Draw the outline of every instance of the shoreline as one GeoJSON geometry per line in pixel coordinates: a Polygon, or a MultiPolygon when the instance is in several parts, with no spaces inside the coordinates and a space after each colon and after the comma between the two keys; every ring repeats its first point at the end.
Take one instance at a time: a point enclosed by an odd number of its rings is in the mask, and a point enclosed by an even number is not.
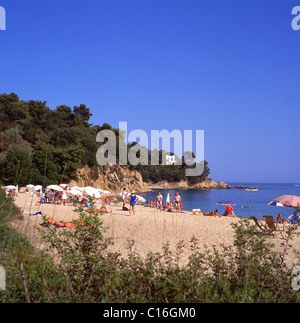
{"type": "MultiPolygon", "coordinates": [[[[107,208],[110,213],[99,214],[104,226],[109,228],[104,236],[112,238],[114,243],[110,248],[111,251],[118,251],[125,257],[128,251],[128,241],[135,240],[134,250],[142,256],[146,256],[150,252],[161,252],[163,245],[169,244],[171,250],[175,251],[178,243],[182,240],[186,246],[182,263],[186,261],[189,254],[188,247],[193,236],[197,238],[200,249],[204,251],[205,245],[211,248],[214,244],[218,249],[223,245],[232,246],[234,241],[234,231],[231,225],[238,222],[240,218],[202,216],[195,215],[191,212],[179,213],[160,211],[154,208],[137,205],[135,216],[130,216],[128,211],[123,211],[121,207],[121,202],[114,205],[107,205],[107,208]]],[[[24,193],[15,198],[15,204],[22,209],[24,216],[24,220],[16,220],[12,222],[12,227],[29,238],[33,245],[38,248],[43,248],[39,230],[47,230],[39,226],[43,221],[42,216],[32,215],[28,215],[25,213],[39,211],[52,217],[57,221],[72,221],[78,219],[80,215],[75,210],[75,206],[67,206],[56,204],[38,204],[38,198],[33,197],[29,194],[24,193]]],[[[275,246],[279,251],[282,240],[278,236],[273,238],[268,238],[275,246]]],[[[300,238],[296,237],[291,242],[294,249],[300,252],[300,238]]],[[[290,263],[296,259],[290,251],[287,259],[290,263]]],[[[97,208],[103,203],[96,202],[97,208]]],[[[67,228],[61,228],[58,230],[70,230],[67,228]]]]}

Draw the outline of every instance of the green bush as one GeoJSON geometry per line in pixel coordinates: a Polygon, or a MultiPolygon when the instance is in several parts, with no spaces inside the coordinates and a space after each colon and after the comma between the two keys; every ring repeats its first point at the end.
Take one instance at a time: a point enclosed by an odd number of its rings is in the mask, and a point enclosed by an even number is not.
{"type": "Polygon", "coordinates": [[[19,218],[17,219],[21,219],[23,218],[21,209],[14,204],[14,198],[12,197],[6,197],[6,193],[5,193],[4,189],[0,188],[0,224],[5,222],[9,222],[14,219],[19,218]]]}

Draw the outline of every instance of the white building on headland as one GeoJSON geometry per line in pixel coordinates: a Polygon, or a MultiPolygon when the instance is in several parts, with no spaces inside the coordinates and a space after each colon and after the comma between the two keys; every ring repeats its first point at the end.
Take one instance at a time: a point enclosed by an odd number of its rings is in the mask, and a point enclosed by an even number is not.
{"type": "Polygon", "coordinates": [[[170,155],[166,155],[166,165],[171,165],[175,164],[175,155],[171,156],[170,155]]]}

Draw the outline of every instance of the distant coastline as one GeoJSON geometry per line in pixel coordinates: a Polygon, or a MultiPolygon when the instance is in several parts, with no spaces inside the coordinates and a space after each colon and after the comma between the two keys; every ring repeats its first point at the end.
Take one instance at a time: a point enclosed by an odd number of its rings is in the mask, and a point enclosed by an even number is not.
{"type": "Polygon", "coordinates": [[[239,185],[231,186],[221,181],[217,182],[210,178],[208,178],[202,182],[192,186],[187,183],[187,181],[173,182],[169,182],[163,181],[156,183],[150,183],[152,184],[146,186],[148,190],[165,189],[174,189],[187,190],[191,189],[198,190],[224,189],[260,189],[259,187],[255,186],[243,185],[239,185]]]}

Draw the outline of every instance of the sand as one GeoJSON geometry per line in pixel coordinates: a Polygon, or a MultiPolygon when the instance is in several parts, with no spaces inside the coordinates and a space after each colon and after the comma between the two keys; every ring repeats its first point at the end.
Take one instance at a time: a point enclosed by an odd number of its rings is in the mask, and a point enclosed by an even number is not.
{"type": "MultiPolygon", "coordinates": [[[[192,212],[180,213],[174,213],[161,211],[140,205],[136,206],[136,215],[130,216],[128,211],[122,211],[121,203],[114,205],[108,205],[107,208],[111,213],[99,215],[108,229],[105,236],[113,238],[114,245],[109,248],[114,251],[118,251],[125,257],[127,253],[128,240],[135,240],[134,250],[142,256],[146,256],[150,251],[155,252],[161,252],[163,244],[169,243],[170,249],[174,251],[179,241],[183,241],[188,248],[190,240],[194,235],[198,240],[201,250],[204,250],[204,244],[210,248],[214,245],[218,248],[222,245],[232,245],[234,240],[234,231],[231,225],[233,223],[237,223],[240,219],[225,217],[209,217],[198,215],[193,215],[192,212]]],[[[28,193],[19,193],[19,197],[15,197],[15,203],[23,210],[24,216],[24,220],[13,221],[13,227],[28,237],[37,248],[43,244],[40,239],[39,226],[43,221],[42,216],[30,215],[25,214],[28,212],[40,211],[47,214],[52,217],[57,221],[71,221],[79,218],[79,214],[75,211],[75,206],[69,206],[50,204],[44,204],[36,205],[39,199],[28,193]]],[[[275,244],[275,248],[280,250],[283,239],[280,239],[280,234],[267,239],[275,244]]],[[[297,237],[291,241],[291,248],[300,252],[300,238],[297,237]]],[[[296,261],[295,255],[290,251],[286,259],[289,264],[296,261]]],[[[189,251],[187,247],[181,260],[183,265],[188,257],[189,251]]],[[[98,201],[97,206],[103,205],[98,201]]],[[[64,228],[60,230],[68,230],[70,229],[64,228]]]]}

